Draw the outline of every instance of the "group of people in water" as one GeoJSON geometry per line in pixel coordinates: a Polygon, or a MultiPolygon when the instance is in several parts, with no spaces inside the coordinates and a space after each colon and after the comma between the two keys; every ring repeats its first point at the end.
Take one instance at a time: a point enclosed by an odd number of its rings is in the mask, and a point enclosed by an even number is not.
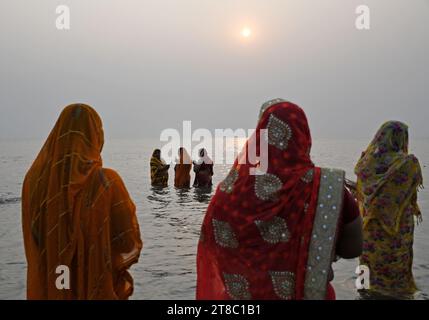
{"type": "MultiPolygon", "coordinates": [[[[256,131],[256,146],[264,138],[268,144],[269,162],[267,172],[256,175],[249,173],[258,166],[236,161],[227,176],[218,186],[205,214],[197,250],[197,299],[335,299],[332,264],[339,259],[359,258],[361,265],[366,265],[370,272],[370,291],[387,297],[410,298],[417,290],[412,273],[414,224],[422,218],[417,202],[417,193],[423,182],[419,161],[408,152],[408,127],[399,121],[389,121],[381,127],[356,164],[357,183],[352,183],[345,179],[345,172],[339,169],[317,167],[310,158],[312,141],[306,115],[298,105],[277,98],[262,106],[256,131]],[[264,129],[268,130],[266,136],[257,134],[264,129]]],[[[120,176],[112,169],[103,168],[101,154],[104,141],[101,119],[89,105],[73,104],[64,109],[40,152],[25,177],[22,194],[22,217],[25,251],[28,264],[27,295],[28,299],[126,299],[133,293],[133,279],[128,271],[131,265],[137,263],[143,246],[135,207],[120,176]],[[64,291],[56,286],[56,270],[61,264],[70,268],[70,288],[64,291]]],[[[175,170],[175,187],[189,187],[192,164],[186,150],[181,147],[175,170]]],[[[168,184],[168,166],[162,160],[160,150],[155,150],[150,161],[152,185],[164,187],[168,184]]],[[[195,185],[211,185],[214,165],[207,160],[206,150],[201,150],[199,161],[193,163],[196,174],[195,185]]]]}
{"type": "MultiPolygon", "coordinates": [[[[213,162],[208,155],[206,149],[203,148],[199,150],[199,157],[198,161],[193,161],[185,148],[180,147],[178,153],[179,157],[174,168],[175,173],[174,186],[177,188],[190,188],[191,178],[190,174],[193,166],[195,175],[195,179],[193,185],[194,187],[203,188],[208,188],[212,186],[212,178],[214,174],[213,169],[213,162]]],[[[168,180],[169,176],[168,171],[170,167],[162,158],[160,149],[155,149],[150,160],[150,166],[151,182],[152,186],[164,188],[168,186],[168,180]]]]}

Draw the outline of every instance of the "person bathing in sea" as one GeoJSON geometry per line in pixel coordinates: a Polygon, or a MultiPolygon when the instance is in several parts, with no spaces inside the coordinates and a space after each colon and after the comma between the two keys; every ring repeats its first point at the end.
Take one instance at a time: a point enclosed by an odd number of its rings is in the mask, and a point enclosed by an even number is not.
{"type": "Polygon", "coordinates": [[[175,187],[178,188],[190,188],[190,186],[191,178],[190,173],[192,169],[192,162],[191,158],[185,148],[181,147],[180,147],[178,152],[179,158],[176,162],[177,162],[174,169],[175,171],[175,187]]]}
{"type": "Polygon", "coordinates": [[[199,150],[199,160],[193,162],[195,175],[194,185],[192,186],[201,188],[212,187],[212,178],[214,173],[213,170],[213,162],[207,154],[207,150],[203,148],[199,150]]]}
{"type": "Polygon", "coordinates": [[[151,180],[151,185],[155,187],[167,187],[168,185],[168,180],[169,176],[168,171],[170,167],[170,166],[166,164],[164,160],[161,157],[161,150],[156,148],[153,152],[150,162],[151,180]]]}

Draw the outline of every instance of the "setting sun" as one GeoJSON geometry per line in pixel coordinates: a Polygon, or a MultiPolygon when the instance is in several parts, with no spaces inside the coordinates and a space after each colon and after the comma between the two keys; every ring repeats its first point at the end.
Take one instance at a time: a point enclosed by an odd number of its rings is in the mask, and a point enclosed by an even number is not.
{"type": "Polygon", "coordinates": [[[247,38],[251,37],[252,33],[252,30],[250,28],[246,27],[242,29],[241,33],[242,37],[247,38]]]}

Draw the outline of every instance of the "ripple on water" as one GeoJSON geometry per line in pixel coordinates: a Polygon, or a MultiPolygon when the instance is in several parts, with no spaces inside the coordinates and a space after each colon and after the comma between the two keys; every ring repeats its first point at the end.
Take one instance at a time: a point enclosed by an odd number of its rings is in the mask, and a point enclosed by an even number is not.
{"type": "Polygon", "coordinates": [[[0,205],[7,204],[12,204],[17,203],[21,201],[21,198],[19,197],[0,197],[0,205]]]}

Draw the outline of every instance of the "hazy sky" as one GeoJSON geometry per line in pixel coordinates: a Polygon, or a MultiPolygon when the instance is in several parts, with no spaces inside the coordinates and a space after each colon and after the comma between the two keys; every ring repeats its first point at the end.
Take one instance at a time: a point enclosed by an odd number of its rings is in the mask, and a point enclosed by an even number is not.
{"type": "Polygon", "coordinates": [[[129,0],[67,0],[55,1],[1,0],[0,5],[0,138],[45,138],[51,129],[62,107],[73,102],[84,102],[94,106],[103,118],[107,138],[158,137],[163,128],[180,128],[183,120],[192,120],[193,128],[254,128],[260,104],[269,98],[282,97],[298,104],[306,111],[314,137],[370,137],[383,121],[393,119],[408,122],[413,137],[429,137],[429,0],[129,0]],[[55,26],[55,7],[61,4],[69,5],[71,12],[71,31],[58,31],[55,26]],[[367,4],[371,10],[371,31],[359,31],[355,28],[356,6],[367,4]],[[250,39],[240,38],[240,30],[246,26],[253,30],[250,39]]]}

